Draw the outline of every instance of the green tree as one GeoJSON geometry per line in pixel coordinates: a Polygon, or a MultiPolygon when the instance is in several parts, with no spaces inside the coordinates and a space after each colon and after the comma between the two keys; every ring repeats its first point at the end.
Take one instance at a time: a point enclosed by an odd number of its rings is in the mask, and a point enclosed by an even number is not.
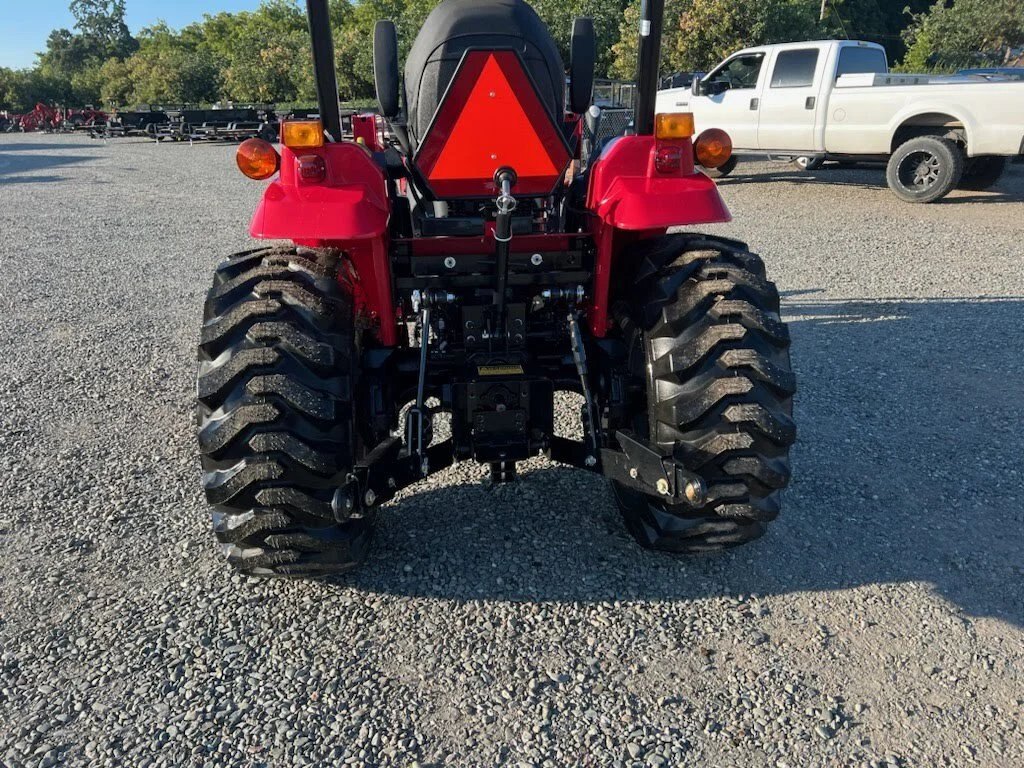
{"type": "Polygon", "coordinates": [[[45,86],[45,96],[41,91],[39,99],[71,106],[78,106],[99,101],[102,89],[102,64],[110,58],[122,58],[132,53],[137,46],[124,21],[124,0],[71,0],[70,9],[76,21],[75,30],[59,29],[52,31],[47,40],[46,49],[39,55],[37,87],[45,86]]]}
{"type": "Polygon", "coordinates": [[[736,50],[748,46],[811,39],[822,35],[822,28],[819,21],[819,4],[811,0],[693,0],[679,17],[679,27],[673,49],[666,52],[669,67],[674,70],[706,70],[736,50]]]}
{"type": "Polygon", "coordinates": [[[99,58],[115,57],[123,58],[132,53],[137,46],[125,22],[125,0],[70,0],[70,10],[76,21],[76,27],[99,58]]]}
{"type": "Polygon", "coordinates": [[[910,21],[913,15],[927,10],[935,0],[893,0],[886,2],[875,0],[829,0],[825,22],[827,36],[876,42],[886,47],[890,62],[898,61],[905,55],[906,49],[901,33],[910,21]]]}
{"type": "Polygon", "coordinates": [[[345,17],[342,24],[334,29],[339,89],[343,100],[358,100],[372,98],[375,92],[374,88],[372,46],[373,28],[378,20],[390,20],[395,22],[398,35],[400,63],[404,61],[419,30],[428,15],[440,0],[360,0],[345,17]]]}
{"type": "Polygon", "coordinates": [[[131,67],[128,61],[115,58],[110,58],[100,68],[100,99],[103,104],[115,106],[127,105],[133,102],[135,90],[131,67]]]}
{"type": "MultiPolygon", "coordinates": [[[[639,36],[640,8],[641,0],[633,0],[625,8],[618,31],[617,40],[611,47],[612,57],[609,73],[612,77],[620,79],[636,79],[638,66],[637,55],[639,36]]],[[[677,48],[680,29],[679,21],[682,15],[690,7],[692,0],[666,0],[663,30],[662,59],[664,63],[677,48]]]]}
{"type": "Polygon", "coordinates": [[[594,20],[597,55],[597,74],[602,77],[607,76],[612,67],[615,56],[613,46],[619,41],[624,12],[629,4],[628,0],[533,0],[533,5],[548,27],[559,46],[567,67],[569,62],[569,47],[574,19],[581,17],[588,17],[594,20]]]}
{"type": "Polygon", "coordinates": [[[112,64],[116,59],[108,60],[100,70],[104,76],[102,92],[112,98],[117,97],[126,101],[144,103],[200,103],[216,99],[219,87],[217,66],[193,44],[161,22],[140,32],[140,49],[120,66],[112,64]]]}
{"type": "Polygon", "coordinates": [[[16,112],[24,112],[30,110],[37,102],[60,103],[70,86],[43,74],[38,68],[15,70],[0,67],[0,108],[16,112]]]}
{"type": "Polygon", "coordinates": [[[1024,0],[955,0],[952,4],[939,0],[925,13],[916,15],[905,33],[908,50],[901,68],[907,71],[954,71],[959,68],[1000,64],[1021,56],[1020,50],[1024,45],[1024,0]]]}
{"type": "Polygon", "coordinates": [[[304,13],[294,0],[267,0],[255,11],[232,15],[222,14],[208,18],[203,25],[204,43],[200,46],[220,68],[221,98],[239,101],[294,101],[307,90],[311,82],[308,32],[304,13]]]}
{"type": "MultiPolygon", "coordinates": [[[[69,0],[76,24],[73,30],[53,30],[34,70],[0,70],[0,96],[5,104],[31,105],[37,100],[73,106],[88,102],[191,102],[227,100],[242,102],[314,102],[315,96],[307,22],[301,0],[266,0],[253,12],[213,14],[178,31],[159,23],[132,39],[124,20],[125,0],[69,0]]],[[[999,60],[1021,40],[1021,0],[948,0],[933,5],[931,0],[829,0],[829,16],[823,24],[818,21],[819,0],[666,0],[662,70],[705,69],[741,46],[835,35],[871,39],[887,44],[892,59],[902,51],[901,33],[913,21],[905,36],[912,50],[906,61],[919,68],[973,62],[972,51],[986,51],[989,60],[999,60]]],[[[372,29],[378,19],[393,19],[397,25],[402,61],[438,0],[329,0],[340,95],[346,101],[373,98],[372,29]]],[[[572,22],[579,15],[595,19],[599,76],[635,77],[640,0],[531,0],[559,44],[567,65],[572,22]]]]}
{"type": "Polygon", "coordinates": [[[26,70],[16,70],[0,66],[0,110],[19,112],[24,109],[25,83],[27,75],[26,70]]]}

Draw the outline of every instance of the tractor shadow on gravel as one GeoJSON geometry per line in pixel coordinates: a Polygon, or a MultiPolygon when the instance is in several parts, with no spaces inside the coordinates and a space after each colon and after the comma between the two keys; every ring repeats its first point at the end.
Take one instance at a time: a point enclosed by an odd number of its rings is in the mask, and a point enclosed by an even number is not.
{"type": "MultiPolygon", "coordinates": [[[[718,184],[724,187],[743,184],[780,183],[842,187],[888,191],[884,166],[863,164],[853,167],[845,167],[830,163],[815,171],[799,171],[788,164],[778,163],[764,164],[755,170],[750,163],[740,165],[735,173],[726,178],[718,180],[718,184]]],[[[1024,166],[1011,164],[999,182],[991,189],[984,192],[954,191],[946,198],[938,201],[933,205],[950,205],[980,202],[989,203],[1018,203],[1024,201],[1024,166]]]]}
{"type": "Polygon", "coordinates": [[[41,151],[52,152],[56,150],[78,149],[95,148],[99,143],[95,141],[88,143],[76,142],[78,143],[59,143],[55,142],[51,143],[41,142],[22,142],[6,143],[0,135],[0,153],[31,151],[41,151]]]}
{"type": "Polygon", "coordinates": [[[83,155],[42,153],[34,154],[15,154],[8,151],[12,149],[22,150],[27,146],[42,146],[40,145],[0,145],[0,186],[8,184],[35,183],[67,180],[63,175],[45,175],[40,172],[57,170],[65,166],[93,161],[97,157],[83,155]]]}
{"type": "Polygon", "coordinates": [[[785,498],[783,513],[765,538],[743,549],[703,558],[682,558],[643,551],[627,536],[604,479],[581,472],[539,463],[513,485],[495,487],[483,480],[484,471],[465,465],[439,478],[447,487],[427,487],[384,509],[368,563],[338,583],[376,592],[458,599],[576,602],[697,599],[725,595],[824,592],[888,583],[923,582],[971,616],[993,616],[1024,627],[1024,465],[1024,337],[1019,332],[1024,299],[819,301],[806,294],[784,302],[794,339],[793,358],[800,386],[796,413],[800,436],[794,455],[794,481],[785,498]]]}

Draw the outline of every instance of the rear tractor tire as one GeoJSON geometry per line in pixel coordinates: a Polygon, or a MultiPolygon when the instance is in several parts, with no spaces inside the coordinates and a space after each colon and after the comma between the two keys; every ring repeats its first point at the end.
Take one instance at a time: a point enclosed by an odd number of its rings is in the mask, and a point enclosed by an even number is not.
{"type": "Polygon", "coordinates": [[[334,494],[351,469],[358,445],[352,403],[356,374],[357,346],[351,290],[338,277],[349,265],[336,251],[269,247],[236,255],[218,267],[206,304],[199,351],[198,422],[204,489],[212,510],[214,532],[230,564],[247,575],[318,577],[349,570],[364,560],[372,532],[372,519],[334,509],[334,494]]]}
{"type": "Polygon", "coordinates": [[[887,168],[887,181],[890,188],[900,199],[912,203],[931,203],[943,198],[958,186],[964,173],[965,155],[960,145],[950,139],[933,136],[921,136],[910,140],[898,147],[889,160],[887,168]]]}
{"type": "Polygon", "coordinates": [[[737,546],[761,537],[780,510],[780,495],[790,478],[789,449],[797,437],[792,415],[795,380],[790,366],[788,330],[780,318],[780,299],[775,285],[766,279],[763,262],[741,243],[697,235],[675,235],[640,247],[641,273],[653,275],[640,281],[629,305],[619,316],[637,390],[646,389],[646,409],[635,414],[632,427],[704,479],[709,493],[702,508],[671,507],[617,484],[613,488],[627,527],[642,547],[679,553],[704,553],[737,546]]]}

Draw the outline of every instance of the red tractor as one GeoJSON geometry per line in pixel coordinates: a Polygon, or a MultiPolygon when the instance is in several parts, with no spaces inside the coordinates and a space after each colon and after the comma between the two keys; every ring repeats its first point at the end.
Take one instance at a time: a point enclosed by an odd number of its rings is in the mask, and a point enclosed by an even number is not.
{"type": "Polygon", "coordinates": [[[68,109],[52,107],[42,102],[38,102],[32,111],[19,116],[13,116],[17,128],[24,132],[44,131],[49,132],[65,129],[73,130],[98,126],[106,123],[108,118],[107,114],[89,105],[82,109],[68,109]]]}
{"type": "Polygon", "coordinates": [[[255,138],[239,147],[238,166],[248,177],[271,180],[251,223],[253,237],[290,242],[237,254],[218,267],[206,304],[199,354],[198,415],[204,486],[218,539],[231,565],[251,575],[318,576],[350,570],[366,556],[377,509],[403,489],[463,459],[488,464],[494,483],[514,481],[517,463],[538,455],[608,477],[628,529],[644,547],[682,553],[708,552],[755,540],[779,513],[779,494],[790,478],[789,449],[795,438],[788,333],[762,261],[741,242],[671,229],[730,220],[715,184],[694,165],[712,168],[728,160],[732,148],[719,132],[694,137],[691,115],[654,113],[664,2],[644,2],[640,32],[638,99],[633,128],[605,142],[594,140],[599,110],[591,108],[596,44],[591,20],[574,23],[568,82],[556,42],[532,8],[521,0],[445,0],[430,14],[409,53],[402,82],[395,25],[379,21],[374,36],[375,77],[382,121],[356,115],[350,140],[343,137],[326,0],[308,0],[320,119],[283,122],[280,149],[255,138]],[[554,434],[554,392],[578,394],[582,440],[554,434]],[[442,412],[450,421],[443,438],[434,423],[442,412]]]}
{"type": "Polygon", "coordinates": [[[58,110],[39,101],[31,111],[20,116],[18,127],[24,132],[46,131],[51,132],[61,125],[61,116],[58,110]]]}
{"type": "Polygon", "coordinates": [[[97,109],[91,105],[87,105],[82,109],[75,109],[65,110],[63,116],[63,126],[72,130],[77,130],[95,128],[104,125],[108,122],[109,118],[108,114],[102,111],[97,109]]]}

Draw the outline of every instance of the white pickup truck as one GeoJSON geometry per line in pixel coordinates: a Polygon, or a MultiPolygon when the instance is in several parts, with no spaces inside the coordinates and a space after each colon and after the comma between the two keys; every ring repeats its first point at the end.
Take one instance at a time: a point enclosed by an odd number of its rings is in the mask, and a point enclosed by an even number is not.
{"type": "MultiPolygon", "coordinates": [[[[1024,154],[1024,82],[985,80],[980,78],[890,74],[885,50],[877,44],[852,41],[820,41],[761,46],[738,51],[688,88],[659,91],[657,106],[658,112],[693,112],[698,131],[716,127],[728,133],[737,154],[762,154],[798,159],[803,167],[814,168],[827,158],[847,162],[870,160],[887,162],[887,182],[898,197],[911,202],[933,202],[956,188],[986,189],[998,180],[1009,157],[1024,154]]],[[[735,158],[717,173],[724,176],[735,167],[735,158]]]]}

